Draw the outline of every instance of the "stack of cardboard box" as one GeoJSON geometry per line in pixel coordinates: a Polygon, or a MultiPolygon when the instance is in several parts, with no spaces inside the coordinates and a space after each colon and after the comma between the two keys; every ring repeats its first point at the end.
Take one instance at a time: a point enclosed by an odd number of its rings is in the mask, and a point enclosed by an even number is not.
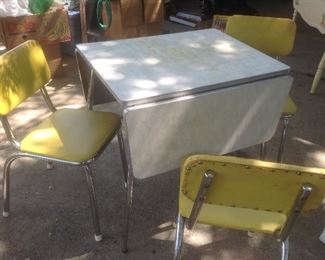
{"type": "Polygon", "coordinates": [[[106,32],[106,36],[111,39],[119,39],[136,37],[161,34],[164,18],[164,0],[111,0],[112,16],[112,22],[110,28],[106,32]]]}
{"type": "Polygon", "coordinates": [[[43,14],[39,14],[13,17],[14,16],[0,17],[0,38],[7,49],[11,49],[25,41],[31,39],[39,41],[42,46],[50,67],[52,75],[62,69],[60,42],[69,41],[70,39],[70,32],[67,13],[65,9],[54,9],[43,14]]]}

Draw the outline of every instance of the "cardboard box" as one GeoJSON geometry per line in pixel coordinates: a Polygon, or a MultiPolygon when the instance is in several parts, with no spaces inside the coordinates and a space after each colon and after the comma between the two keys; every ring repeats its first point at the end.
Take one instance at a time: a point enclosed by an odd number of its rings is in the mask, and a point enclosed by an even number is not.
{"type": "MultiPolygon", "coordinates": [[[[161,33],[164,19],[164,0],[111,0],[112,16],[112,23],[105,33],[106,36],[111,39],[120,39],[159,34],[161,33]]],[[[105,22],[107,23],[107,17],[103,7],[103,17],[105,22]]]]}
{"type": "Polygon", "coordinates": [[[138,36],[147,36],[160,35],[162,33],[162,29],[163,23],[161,22],[157,22],[155,23],[145,23],[139,26],[138,29],[138,36]]]}
{"type": "Polygon", "coordinates": [[[111,2],[112,6],[113,18],[114,21],[114,15],[120,14],[122,25],[125,27],[132,27],[137,26],[143,23],[143,4],[141,0],[116,0],[111,2]]]}
{"type": "Polygon", "coordinates": [[[33,39],[39,41],[43,45],[49,45],[70,40],[70,33],[67,12],[62,9],[57,9],[43,14],[35,15],[22,16],[12,17],[0,17],[0,27],[2,34],[3,41],[6,47],[10,49],[29,39],[33,39]]]}
{"type": "Polygon", "coordinates": [[[144,22],[147,23],[154,23],[161,22],[161,24],[164,20],[164,1],[158,0],[143,0],[144,10],[144,22]]]}
{"type": "Polygon", "coordinates": [[[64,72],[63,71],[62,63],[61,48],[59,43],[55,43],[57,44],[47,45],[42,45],[43,51],[48,63],[51,73],[52,76],[56,75],[57,76],[62,76],[64,72]]]}
{"type": "Polygon", "coordinates": [[[67,12],[63,9],[56,9],[45,13],[33,15],[12,17],[0,17],[0,36],[4,45],[5,45],[7,49],[11,49],[29,39],[37,40],[41,44],[53,75],[62,73],[62,61],[60,47],[59,43],[61,42],[70,41],[70,32],[67,12]]]}

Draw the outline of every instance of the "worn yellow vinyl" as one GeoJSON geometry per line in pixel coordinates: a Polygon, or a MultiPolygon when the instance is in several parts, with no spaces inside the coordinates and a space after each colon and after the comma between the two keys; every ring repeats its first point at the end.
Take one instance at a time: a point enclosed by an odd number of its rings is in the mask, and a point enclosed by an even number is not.
{"type": "MultiPolygon", "coordinates": [[[[227,228],[255,231],[259,231],[264,233],[273,234],[280,231],[287,218],[285,214],[274,212],[270,212],[266,211],[224,206],[208,204],[204,204],[200,212],[198,221],[201,223],[206,224],[227,228]]],[[[180,196],[180,202],[181,200],[180,209],[181,215],[189,219],[193,205],[193,201],[181,193],[180,196]]]]}
{"type": "Polygon", "coordinates": [[[15,48],[0,56],[0,115],[5,115],[43,86],[49,81],[51,74],[46,60],[41,47],[36,41],[29,41],[19,48],[15,48]]]}
{"type": "MultiPolygon", "coordinates": [[[[293,48],[296,32],[296,25],[294,21],[286,18],[264,17],[241,15],[234,15],[229,17],[225,32],[233,37],[262,52],[275,57],[289,55],[293,48]]],[[[292,99],[288,97],[285,103],[282,113],[283,116],[289,115],[293,115],[297,112],[297,107],[292,99]]]]}
{"type": "Polygon", "coordinates": [[[99,150],[111,139],[113,138],[120,125],[120,117],[111,113],[98,112],[90,111],[85,108],[80,109],[62,109],[57,111],[32,130],[32,131],[23,138],[21,142],[21,151],[69,161],[81,162],[86,161],[94,157],[99,150]]]}
{"type": "Polygon", "coordinates": [[[200,185],[202,176],[207,170],[211,170],[216,173],[211,186],[208,191],[206,199],[198,218],[198,222],[231,228],[260,231],[267,233],[273,233],[280,230],[293,206],[296,197],[303,183],[308,183],[314,188],[302,211],[307,211],[318,208],[325,197],[325,169],[303,167],[232,157],[208,155],[195,155],[187,158],[184,162],[181,169],[181,179],[179,203],[179,211],[182,216],[189,217],[196,196],[200,185]]]}
{"type": "Polygon", "coordinates": [[[271,56],[287,56],[292,50],[296,32],[296,23],[290,19],[284,18],[263,17],[239,15],[233,15],[235,16],[230,16],[227,23],[225,32],[230,35],[251,46],[271,56]]]}
{"type": "Polygon", "coordinates": [[[288,96],[285,103],[284,107],[282,111],[282,115],[294,115],[297,111],[297,107],[296,105],[292,99],[292,98],[288,96]]]}

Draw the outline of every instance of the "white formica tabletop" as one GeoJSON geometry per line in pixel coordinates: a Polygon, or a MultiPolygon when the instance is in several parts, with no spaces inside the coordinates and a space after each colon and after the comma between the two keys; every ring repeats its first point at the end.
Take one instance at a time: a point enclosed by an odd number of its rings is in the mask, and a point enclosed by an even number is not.
{"type": "Polygon", "coordinates": [[[123,40],[90,43],[77,45],[77,51],[81,56],[94,70],[97,75],[117,101],[125,107],[137,104],[142,104],[215,89],[242,84],[288,74],[290,67],[242,43],[215,29],[207,29],[194,31],[123,40]]]}

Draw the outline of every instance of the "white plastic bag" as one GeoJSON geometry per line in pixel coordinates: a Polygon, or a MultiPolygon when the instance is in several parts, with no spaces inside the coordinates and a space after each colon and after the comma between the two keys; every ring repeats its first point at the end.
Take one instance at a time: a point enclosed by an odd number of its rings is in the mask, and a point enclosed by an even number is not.
{"type": "Polygon", "coordinates": [[[28,15],[29,13],[27,7],[28,9],[28,0],[0,0],[0,17],[13,16],[17,16],[28,15]]]}
{"type": "Polygon", "coordinates": [[[24,9],[28,10],[28,8],[29,0],[17,0],[18,3],[21,8],[24,9]]]}

